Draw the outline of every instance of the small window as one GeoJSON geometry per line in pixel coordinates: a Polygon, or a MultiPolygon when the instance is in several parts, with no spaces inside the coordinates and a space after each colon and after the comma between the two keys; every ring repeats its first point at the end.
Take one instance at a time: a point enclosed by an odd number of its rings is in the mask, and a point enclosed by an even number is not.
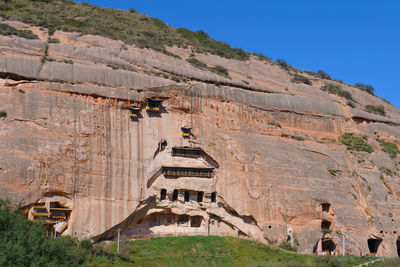
{"type": "Polygon", "coordinates": [[[190,196],[189,191],[185,191],[184,196],[184,200],[185,202],[189,202],[190,198],[190,196]]]}
{"type": "Polygon", "coordinates": [[[216,202],[216,196],[217,196],[216,192],[212,192],[211,197],[211,202],[216,202]]]}
{"type": "Polygon", "coordinates": [[[331,204],[327,203],[323,203],[321,204],[322,208],[322,211],[325,212],[329,212],[329,211],[331,204]]]}
{"type": "Polygon", "coordinates": [[[176,188],[173,192],[172,201],[177,201],[178,197],[178,194],[179,192],[176,188]]]}
{"type": "Polygon", "coordinates": [[[167,199],[166,198],[167,190],[165,189],[161,189],[160,199],[163,200],[167,199]]]}
{"type": "Polygon", "coordinates": [[[203,200],[204,192],[200,191],[199,193],[198,191],[197,198],[197,202],[202,202],[203,200]]]}

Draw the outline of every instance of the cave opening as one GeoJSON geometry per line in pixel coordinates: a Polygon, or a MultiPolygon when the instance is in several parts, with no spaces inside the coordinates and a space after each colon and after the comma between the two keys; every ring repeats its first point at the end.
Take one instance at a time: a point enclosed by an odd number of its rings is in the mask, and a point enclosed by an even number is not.
{"type": "Polygon", "coordinates": [[[202,202],[203,200],[204,192],[200,191],[199,193],[198,191],[197,198],[197,202],[202,202]]]}
{"type": "Polygon", "coordinates": [[[330,239],[324,239],[326,240],[322,240],[322,251],[325,252],[331,252],[335,251],[336,246],[334,242],[330,239]]]}
{"type": "Polygon", "coordinates": [[[165,189],[161,189],[160,195],[160,199],[163,200],[165,200],[167,195],[167,190],[165,189]]]}
{"type": "Polygon", "coordinates": [[[330,229],[331,225],[331,222],[329,221],[323,220],[321,223],[321,229],[330,229]]]}
{"type": "Polygon", "coordinates": [[[211,202],[216,202],[216,196],[217,196],[216,192],[212,192],[211,197],[211,202]]]}
{"type": "Polygon", "coordinates": [[[374,254],[377,253],[379,247],[382,241],[382,239],[371,238],[369,239],[368,240],[368,246],[370,253],[374,254]]]}
{"type": "Polygon", "coordinates": [[[190,198],[190,196],[189,191],[185,191],[184,194],[184,200],[185,202],[189,202],[190,198]]]}
{"type": "Polygon", "coordinates": [[[329,212],[329,211],[331,204],[327,203],[323,203],[321,204],[322,208],[322,211],[325,212],[329,212]]]}
{"type": "Polygon", "coordinates": [[[178,197],[178,191],[176,188],[173,192],[172,201],[177,201],[178,197]]]}
{"type": "Polygon", "coordinates": [[[400,258],[400,238],[399,236],[396,242],[397,252],[397,254],[400,258]]]}

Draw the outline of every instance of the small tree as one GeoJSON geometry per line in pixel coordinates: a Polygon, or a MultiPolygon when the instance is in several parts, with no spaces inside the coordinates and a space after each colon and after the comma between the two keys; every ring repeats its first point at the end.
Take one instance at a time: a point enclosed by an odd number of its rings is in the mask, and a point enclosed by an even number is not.
{"type": "Polygon", "coordinates": [[[321,78],[327,79],[331,79],[331,76],[322,70],[318,70],[317,73],[321,78]]]}
{"type": "Polygon", "coordinates": [[[368,85],[363,83],[355,83],[355,87],[372,95],[374,95],[374,87],[372,85],[368,85]]]}

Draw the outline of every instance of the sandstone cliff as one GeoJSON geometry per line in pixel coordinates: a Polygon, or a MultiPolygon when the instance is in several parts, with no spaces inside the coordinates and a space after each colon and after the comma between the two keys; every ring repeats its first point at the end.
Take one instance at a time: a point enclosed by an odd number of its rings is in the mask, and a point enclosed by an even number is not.
{"type": "Polygon", "coordinates": [[[29,29],[40,37],[38,41],[9,36],[0,36],[0,111],[5,111],[8,116],[0,118],[0,196],[29,208],[36,203],[58,203],[71,210],[68,226],[63,233],[83,238],[93,237],[97,240],[114,237],[119,227],[126,236],[154,234],[206,234],[237,235],[269,243],[279,244],[287,240],[298,246],[300,252],[312,253],[320,239],[340,252],[343,232],[346,236],[346,249],[356,254],[376,248],[378,255],[396,256],[400,210],[399,162],[383,150],[378,139],[398,144],[400,133],[400,111],[381,99],[353,87],[302,73],[313,84],[291,83],[295,70],[288,71],[275,64],[252,57],[246,62],[193,52],[190,48],[169,47],[168,51],[180,57],[175,57],[97,36],[57,31],[53,34],[61,43],[48,43],[47,30],[13,21],[5,21],[17,29],[29,29]],[[374,152],[350,151],[338,139],[345,132],[365,139],[374,152]],[[350,107],[346,99],[319,89],[326,83],[338,84],[352,95],[355,101],[350,107]],[[191,57],[211,67],[221,66],[228,70],[229,77],[220,75],[205,68],[197,68],[185,60],[191,57]],[[202,172],[212,168],[212,174],[167,174],[163,166],[202,172]],[[173,148],[201,148],[198,156],[173,156],[173,148]],[[148,98],[162,100],[160,111],[152,112],[145,109],[148,98]],[[383,105],[386,117],[364,111],[365,105],[383,105]],[[182,127],[191,129],[189,138],[183,138],[182,127]],[[138,117],[132,117],[130,107],[135,107],[138,117]]]}

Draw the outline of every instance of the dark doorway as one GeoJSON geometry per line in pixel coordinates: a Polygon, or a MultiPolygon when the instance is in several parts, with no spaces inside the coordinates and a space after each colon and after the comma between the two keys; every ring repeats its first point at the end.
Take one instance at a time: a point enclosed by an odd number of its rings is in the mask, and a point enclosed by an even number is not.
{"type": "Polygon", "coordinates": [[[335,250],[336,246],[334,242],[330,239],[324,239],[326,240],[322,240],[322,251],[327,251],[331,252],[335,250]]]}
{"type": "Polygon", "coordinates": [[[161,189],[161,191],[160,196],[161,200],[165,200],[166,199],[167,191],[166,189],[161,189]]]}
{"type": "Polygon", "coordinates": [[[329,212],[329,211],[331,204],[327,203],[323,203],[321,204],[322,208],[322,211],[325,212],[329,212]]]}
{"type": "Polygon", "coordinates": [[[399,237],[396,242],[397,249],[397,253],[400,258],[400,237],[399,237]]]}
{"type": "Polygon", "coordinates": [[[200,191],[201,192],[198,192],[197,198],[197,202],[202,202],[203,200],[204,192],[200,191]]]}
{"type": "Polygon", "coordinates": [[[190,198],[190,196],[189,191],[185,191],[184,194],[184,200],[185,202],[189,202],[190,198]]]}
{"type": "Polygon", "coordinates": [[[212,192],[211,197],[211,202],[216,202],[216,194],[217,196],[216,192],[212,192]]]}
{"type": "Polygon", "coordinates": [[[177,189],[176,188],[173,192],[172,201],[177,201],[178,197],[178,193],[179,193],[177,189]]]}
{"type": "Polygon", "coordinates": [[[369,239],[368,240],[368,246],[370,253],[374,253],[373,254],[377,253],[379,247],[382,241],[382,239],[379,239],[371,238],[369,239]]]}
{"type": "Polygon", "coordinates": [[[331,226],[331,222],[325,220],[321,222],[321,229],[330,229],[331,226]]]}

